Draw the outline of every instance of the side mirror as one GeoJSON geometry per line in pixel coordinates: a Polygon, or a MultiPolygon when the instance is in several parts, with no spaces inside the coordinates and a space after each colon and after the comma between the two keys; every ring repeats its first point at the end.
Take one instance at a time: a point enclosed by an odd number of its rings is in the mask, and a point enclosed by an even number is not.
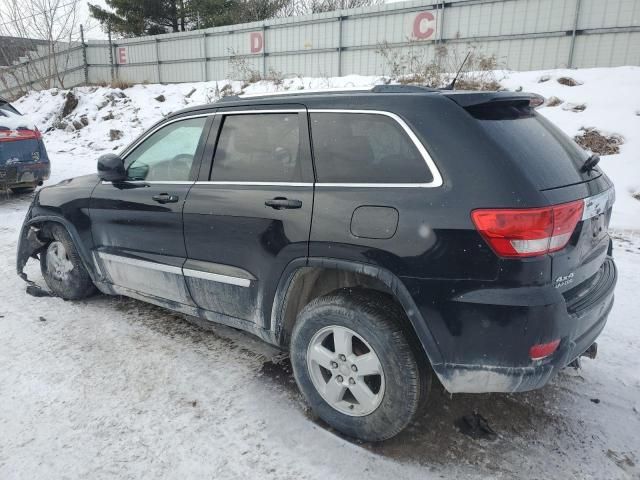
{"type": "Polygon", "coordinates": [[[97,166],[98,176],[102,181],[115,182],[125,181],[126,177],[126,173],[123,159],[118,156],[119,155],[108,153],[110,154],[105,154],[99,157],[97,166]]]}

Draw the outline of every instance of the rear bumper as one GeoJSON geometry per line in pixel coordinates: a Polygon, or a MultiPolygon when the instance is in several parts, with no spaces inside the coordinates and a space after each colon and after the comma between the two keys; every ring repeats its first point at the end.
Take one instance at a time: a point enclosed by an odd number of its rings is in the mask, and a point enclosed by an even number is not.
{"type": "Polygon", "coordinates": [[[617,272],[613,259],[608,257],[600,270],[598,278],[579,301],[568,301],[551,286],[530,288],[500,290],[496,295],[496,289],[475,290],[471,295],[464,294],[441,304],[437,314],[429,307],[430,315],[423,311],[423,317],[435,319],[428,324],[440,349],[443,362],[433,363],[433,368],[445,388],[452,393],[516,392],[532,390],[544,386],[563,368],[587,350],[595,341],[603,329],[613,304],[617,272]],[[529,348],[536,344],[545,343],[560,338],[560,346],[551,356],[539,361],[533,361],[528,357],[529,348]]]}
{"type": "Polygon", "coordinates": [[[37,163],[17,163],[6,166],[0,166],[0,185],[5,186],[30,185],[47,180],[50,175],[50,162],[39,162],[37,163]]]}

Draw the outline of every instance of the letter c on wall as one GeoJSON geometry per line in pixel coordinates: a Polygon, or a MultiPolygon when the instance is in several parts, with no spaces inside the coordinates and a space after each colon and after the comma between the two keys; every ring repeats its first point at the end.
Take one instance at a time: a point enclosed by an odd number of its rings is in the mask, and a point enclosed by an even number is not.
{"type": "Polygon", "coordinates": [[[254,32],[250,33],[250,49],[251,53],[258,53],[262,51],[263,47],[263,40],[262,33],[260,32],[254,32]]]}
{"type": "Polygon", "coordinates": [[[413,27],[413,36],[418,39],[428,39],[435,33],[435,29],[431,26],[435,20],[435,16],[429,11],[425,11],[417,14],[414,20],[413,27]],[[423,30],[423,24],[426,24],[427,28],[423,30]]]}

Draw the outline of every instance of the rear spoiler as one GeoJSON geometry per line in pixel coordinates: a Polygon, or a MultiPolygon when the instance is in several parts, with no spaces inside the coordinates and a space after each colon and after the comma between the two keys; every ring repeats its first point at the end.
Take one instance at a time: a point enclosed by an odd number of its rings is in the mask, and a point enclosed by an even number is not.
{"type": "Polygon", "coordinates": [[[525,104],[530,104],[533,106],[539,106],[545,99],[538,95],[530,93],[521,93],[504,91],[492,92],[475,92],[453,91],[451,92],[442,92],[443,95],[464,108],[472,107],[480,105],[500,103],[525,104]]]}

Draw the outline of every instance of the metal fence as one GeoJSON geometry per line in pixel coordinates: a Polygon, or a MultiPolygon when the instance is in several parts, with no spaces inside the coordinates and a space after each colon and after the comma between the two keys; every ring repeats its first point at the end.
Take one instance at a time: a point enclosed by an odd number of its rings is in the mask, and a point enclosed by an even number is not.
{"type": "MultiPolygon", "coordinates": [[[[317,76],[380,75],[389,73],[384,61],[377,51],[383,42],[392,50],[407,52],[418,47],[426,58],[434,57],[437,45],[473,44],[486,55],[495,54],[500,64],[515,70],[531,70],[566,67],[603,67],[640,64],[640,0],[452,0],[445,2],[428,0],[404,2],[305,16],[228,26],[187,32],[113,41],[88,41],[57,54],[61,63],[66,65],[63,81],[65,87],[111,81],[116,78],[129,83],[164,83],[215,80],[237,77],[240,73],[232,67],[242,61],[243,67],[265,75],[271,70],[287,75],[317,76]]],[[[45,57],[1,72],[0,94],[11,94],[22,88],[39,88],[42,79],[34,78],[35,64],[51,60],[45,57]]],[[[52,85],[59,85],[59,79],[52,77],[52,85]]]]}

